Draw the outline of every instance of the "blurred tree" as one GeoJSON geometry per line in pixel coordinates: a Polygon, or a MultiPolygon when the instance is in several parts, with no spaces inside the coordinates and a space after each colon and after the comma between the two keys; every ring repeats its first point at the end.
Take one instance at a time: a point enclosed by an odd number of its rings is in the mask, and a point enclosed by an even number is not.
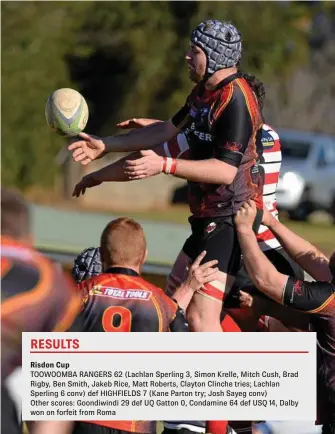
{"type": "Polygon", "coordinates": [[[56,168],[55,157],[64,141],[48,129],[44,114],[45,103],[51,92],[60,87],[72,87],[69,79],[67,65],[64,59],[65,54],[72,51],[76,43],[76,29],[88,5],[84,2],[2,2],[2,170],[2,181],[8,185],[15,185],[23,189],[36,185],[46,186],[54,183],[56,168]]]}
{"type": "Polygon", "coordinates": [[[64,141],[48,130],[44,117],[44,106],[49,94],[58,87],[74,87],[84,95],[89,105],[90,117],[86,131],[101,134],[113,134],[115,122],[124,118],[142,115],[166,118],[173,114],[183,103],[191,87],[184,58],[192,28],[205,19],[212,18],[232,21],[242,32],[244,49],[242,66],[243,70],[254,73],[268,84],[274,82],[279,83],[291,75],[296,68],[305,64],[308,53],[308,27],[312,8],[300,2],[141,2],[14,2],[4,1],[2,5],[2,96],[3,182],[25,188],[34,185],[51,185],[55,178],[56,171],[55,156],[64,141]]]}

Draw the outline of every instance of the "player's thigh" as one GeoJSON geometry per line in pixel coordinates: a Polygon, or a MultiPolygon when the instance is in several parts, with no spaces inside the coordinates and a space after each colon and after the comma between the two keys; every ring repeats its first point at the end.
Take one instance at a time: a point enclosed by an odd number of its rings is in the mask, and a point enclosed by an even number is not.
{"type": "MultiPolygon", "coordinates": [[[[200,332],[222,332],[220,321],[220,317],[222,309],[222,298],[224,291],[225,284],[223,284],[218,280],[205,285],[202,289],[196,292],[193,296],[186,313],[187,318],[191,331],[200,332]],[[217,288],[222,284],[222,290],[217,288]]],[[[222,274],[224,279],[228,278],[224,273],[218,272],[222,274]]]]}
{"type": "MultiPolygon", "coordinates": [[[[220,271],[216,280],[205,285],[198,293],[206,297],[217,299],[221,303],[230,291],[234,283],[236,274],[240,267],[241,257],[241,252],[235,227],[232,218],[227,218],[220,221],[215,222],[215,228],[207,235],[205,230],[204,236],[198,240],[198,244],[197,249],[199,253],[204,250],[207,252],[203,262],[214,260],[218,260],[218,267],[220,271]]],[[[209,226],[210,230],[213,228],[209,226]]]]}
{"type": "Polygon", "coordinates": [[[174,292],[186,279],[188,272],[188,270],[192,262],[189,256],[182,250],[181,250],[167,278],[167,282],[166,291],[168,295],[172,296],[174,292]]]}

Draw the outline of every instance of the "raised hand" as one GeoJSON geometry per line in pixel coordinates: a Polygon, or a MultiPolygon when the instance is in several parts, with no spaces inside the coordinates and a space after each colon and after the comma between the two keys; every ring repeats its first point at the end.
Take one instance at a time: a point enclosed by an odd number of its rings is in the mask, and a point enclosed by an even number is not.
{"type": "Polygon", "coordinates": [[[204,258],[207,252],[203,251],[195,260],[191,266],[188,275],[186,279],[185,284],[189,289],[195,292],[202,288],[204,284],[212,281],[216,279],[216,273],[220,270],[215,266],[218,262],[217,260],[213,260],[200,265],[201,262],[204,258]]]}
{"type": "Polygon", "coordinates": [[[72,157],[75,162],[79,162],[83,165],[87,165],[92,161],[102,156],[105,152],[106,146],[102,139],[96,136],[85,134],[87,133],[80,133],[79,136],[81,140],[77,140],[73,142],[68,146],[68,150],[72,151],[72,157]]]}
{"type": "Polygon", "coordinates": [[[77,197],[78,197],[82,194],[83,196],[85,193],[87,188],[91,188],[95,186],[100,185],[102,182],[94,179],[94,175],[93,173],[91,174],[85,175],[79,183],[77,183],[73,191],[72,196],[77,197]]]}

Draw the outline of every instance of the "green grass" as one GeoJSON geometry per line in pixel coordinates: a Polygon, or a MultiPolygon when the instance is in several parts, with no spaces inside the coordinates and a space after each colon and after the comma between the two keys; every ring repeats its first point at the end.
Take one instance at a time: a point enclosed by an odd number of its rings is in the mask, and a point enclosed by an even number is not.
{"type": "Polygon", "coordinates": [[[335,225],[328,223],[309,223],[301,222],[283,221],[288,227],[302,237],[306,239],[319,248],[323,252],[329,256],[335,249],[335,225]]]}

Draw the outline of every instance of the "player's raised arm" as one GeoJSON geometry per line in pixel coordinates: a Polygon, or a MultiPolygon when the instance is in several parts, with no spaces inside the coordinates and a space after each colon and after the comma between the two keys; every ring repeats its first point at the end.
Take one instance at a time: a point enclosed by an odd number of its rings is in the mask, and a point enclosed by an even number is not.
{"type": "MultiPolygon", "coordinates": [[[[128,161],[136,160],[146,155],[148,151],[141,151],[139,152],[135,152],[125,157],[94,172],[88,174],[83,177],[80,182],[76,184],[72,195],[78,197],[86,192],[86,189],[94,187],[101,184],[103,182],[125,182],[133,180],[127,173],[125,164],[128,161]]],[[[169,141],[159,145],[156,145],[149,153],[157,155],[158,161],[158,165],[155,167],[151,167],[150,176],[153,176],[162,172],[164,166],[162,157],[170,157],[182,159],[187,159],[189,156],[189,148],[185,136],[181,134],[169,141]]]]}
{"type": "MultiPolygon", "coordinates": [[[[242,91],[237,89],[232,97],[224,105],[224,109],[218,109],[213,114],[213,127],[215,134],[213,145],[214,156],[211,158],[200,160],[183,160],[169,159],[164,166],[163,158],[156,155],[150,150],[138,160],[126,161],[126,172],[130,179],[140,179],[145,178],[157,173],[164,172],[189,181],[211,184],[225,185],[229,185],[233,182],[238,170],[252,134],[252,124],[250,115],[245,101],[245,97],[242,91]]],[[[173,119],[174,124],[185,123],[188,119],[183,120],[183,109],[173,119]]]]}
{"type": "Polygon", "coordinates": [[[68,148],[72,153],[73,160],[80,163],[85,166],[95,159],[103,157],[106,153],[113,152],[127,152],[150,148],[158,144],[167,141],[177,135],[180,129],[170,120],[162,122],[158,122],[141,129],[136,129],[124,134],[116,136],[110,136],[101,138],[83,133],[79,134],[80,139],[72,143],[68,148]]]}
{"type": "Polygon", "coordinates": [[[249,201],[244,204],[236,214],[235,221],[238,237],[242,252],[244,262],[250,278],[258,289],[279,303],[283,304],[283,293],[289,276],[281,274],[267,258],[260,249],[253,229],[253,224],[255,220],[257,211],[255,202],[249,201]]]}
{"type": "Polygon", "coordinates": [[[295,261],[315,279],[323,281],[329,281],[333,278],[329,266],[329,259],[312,244],[298,235],[273,217],[268,210],[264,210],[263,220],[263,224],[269,227],[283,247],[292,258],[295,261]]]}
{"type": "Polygon", "coordinates": [[[155,119],[143,118],[133,118],[121,122],[117,124],[117,128],[124,129],[137,129],[152,125],[159,122],[163,122],[163,121],[155,119]]]}

